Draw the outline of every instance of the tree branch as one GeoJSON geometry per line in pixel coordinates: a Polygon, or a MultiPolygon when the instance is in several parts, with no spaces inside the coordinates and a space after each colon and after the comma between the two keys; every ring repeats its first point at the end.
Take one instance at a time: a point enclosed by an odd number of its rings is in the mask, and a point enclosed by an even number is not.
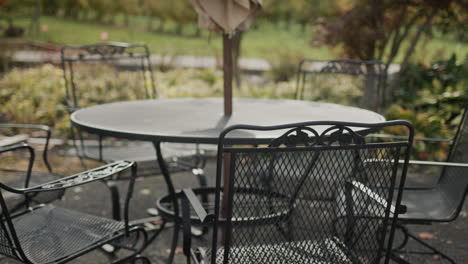
{"type": "Polygon", "coordinates": [[[407,37],[411,29],[419,18],[424,15],[425,11],[425,9],[420,9],[410,20],[404,27],[403,33],[400,35],[395,37],[392,44],[390,53],[385,66],[385,72],[387,71],[389,67],[393,62],[400,49],[402,41],[407,37]]]}
{"type": "Polygon", "coordinates": [[[424,24],[423,24],[419,27],[417,32],[410,45],[410,46],[406,52],[403,60],[400,67],[400,71],[404,70],[407,66],[409,59],[414,52],[414,50],[421,37],[427,30],[431,24],[431,23],[433,19],[436,15],[440,9],[434,8],[430,14],[427,18],[424,24]]]}

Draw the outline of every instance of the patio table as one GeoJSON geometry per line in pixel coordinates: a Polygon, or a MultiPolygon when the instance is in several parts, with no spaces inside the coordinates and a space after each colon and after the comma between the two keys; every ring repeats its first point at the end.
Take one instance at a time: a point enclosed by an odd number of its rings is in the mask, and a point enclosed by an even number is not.
{"type": "MultiPolygon", "coordinates": [[[[223,98],[184,98],[182,99],[167,99],[132,101],[104,104],[80,109],[71,115],[72,124],[79,129],[96,134],[128,139],[156,142],[169,142],[186,143],[217,144],[220,132],[226,127],[237,124],[272,125],[309,121],[330,120],[369,123],[386,121],[384,117],[374,112],[358,108],[334,104],[294,100],[257,99],[247,98],[240,98],[234,99],[234,110],[232,116],[223,116],[223,98]]],[[[238,144],[257,144],[266,143],[273,138],[275,133],[263,131],[255,131],[248,134],[239,134],[229,137],[229,143],[238,144]]]]}
{"type": "MultiPolygon", "coordinates": [[[[154,145],[159,166],[168,186],[169,193],[173,193],[174,189],[170,175],[161,150],[161,142],[191,143],[198,144],[217,144],[220,132],[228,126],[239,124],[272,125],[310,121],[330,120],[366,123],[375,123],[385,121],[384,117],[374,112],[364,109],[334,104],[295,100],[239,98],[233,100],[235,106],[233,114],[227,117],[223,113],[223,98],[183,98],[181,99],[168,99],[146,100],[119,102],[92,106],[75,111],[71,116],[72,125],[79,129],[94,134],[134,140],[149,141],[154,145]]],[[[265,131],[234,132],[225,141],[230,144],[260,144],[269,143],[279,132],[265,131]]],[[[316,132],[321,132],[319,127],[316,132]]]]}
{"type": "MultiPolygon", "coordinates": [[[[228,126],[239,124],[272,125],[310,121],[330,120],[366,123],[375,123],[385,121],[384,117],[377,113],[364,109],[334,104],[295,100],[275,99],[236,98],[233,102],[235,106],[232,116],[224,116],[223,111],[223,98],[183,98],[181,99],[168,99],[146,100],[119,102],[92,106],[75,111],[71,116],[71,121],[74,126],[81,130],[102,136],[108,136],[133,140],[150,141],[155,146],[157,160],[168,187],[169,194],[174,192],[172,181],[161,150],[161,142],[168,142],[202,144],[217,144],[220,132],[228,126]]],[[[268,143],[279,133],[270,131],[251,131],[234,133],[224,140],[230,144],[261,144],[268,143]]],[[[319,127],[316,132],[321,132],[319,127]]]]}

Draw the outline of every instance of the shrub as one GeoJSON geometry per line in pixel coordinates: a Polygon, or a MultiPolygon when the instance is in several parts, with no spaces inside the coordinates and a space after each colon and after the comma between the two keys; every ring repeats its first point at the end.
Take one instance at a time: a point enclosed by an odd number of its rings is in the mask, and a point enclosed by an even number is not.
{"type": "MultiPolygon", "coordinates": [[[[460,114],[467,99],[468,64],[466,62],[462,63],[458,63],[454,54],[450,59],[443,61],[439,61],[429,65],[419,64],[412,64],[408,66],[407,71],[403,72],[401,76],[399,88],[393,92],[393,97],[396,104],[389,107],[386,114],[386,119],[403,119],[408,120],[413,123],[418,137],[442,138],[449,138],[454,136],[456,128],[460,120],[460,114]]],[[[443,146],[442,150],[435,144],[416,141],[414,147],[414,153],[419,158],[431,158],[439,160],[445,159],[447,152],[447,145],[443,146]]]]}
{"type": "Polygon", "coordinates": [[[297,55],[297,53],[287,48],[275,51],[275,56],[271,56],[269,60],[271,67],[270,75],[272,79],[276,82],[282,82],[292,80],[297,70],[299,63],[303,58],[297,55]]]}
{"type": "Polygon", "coordinates": [[[14,69],[3,77],[0,81],[0,101],[2,102],[0,111],[3,120],[19,123],[38,123],[53,126],[61,130],[68,128],[67,114],[64,102],[64,93],[65,91],[63,79],[63,74],[61,70],[51,65],[45,65],[39,68],[27,69],[26,70],[14,69]]]}
{"type": "MultiPolygon", "coordinates": [[[[55,127],[54,136],[68,137],[70,123],[65,100],[65,87],[62,70],[52,65],[42,65],[44,66],[28,69],[15,69],[0,79],[0,102],[0,121],[45,124],[55,127]]],[[[142,98],[141,93],[136,89],[137,80],[143,79],[135,77],[135,72],[128,72],[124,71],[117,74],[107,66],[93,67],[86,68],[78,68],[75,74],[80,92],[78,106],[86,106],[115,101],[133,100],[142,98]]],[[[199,70],[193,69],[176,69],[170,71],[154,73],[156,82],[156,88],[161,98],[189,97],[219,97],[223,95],[223,83],[222,72],[212,69],[199,70]]],[[[235,97],[280,98],[293,98],[295,83],[291,82],[269,83],[258,87],[245,82],[240,87],[233,90],[235,97]]]]}

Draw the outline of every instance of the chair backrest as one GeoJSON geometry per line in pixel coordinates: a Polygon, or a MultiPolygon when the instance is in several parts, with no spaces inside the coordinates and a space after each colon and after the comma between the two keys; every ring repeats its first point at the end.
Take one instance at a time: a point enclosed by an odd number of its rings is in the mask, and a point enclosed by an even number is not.
{"type": "Polygon", "coordinates": [[[148,47],[144,44],[139,43],[133,44],[114,42],[105,42],[101,43],[79,46],[64,46],[61,50],[61,59],[66,89],[66,100],[69,111],[72,112],[78,108],[95,104],[106,103],[116,101],[140,99],[153,99],[157,96],[153,74],[150,59],[150,53],[148,47]]]}
{"type": "Polygon", "coordinates": [[[303,100],[324,101],[363,107],[371,110],[378,111],[382,108],[386,100],[386,85],[385,87],[386,77],[385,68],[383,63],[379,61],[366,61],[343,59],[326,61],[305,59],[300,62],[297,72],[296,95],[296,99],[303,100]],[[363,98],[364,92],[373,98],[363,98]]]}
{"type": "MultiPolygon", "coordinates": [[[[450,220],[455,219],[458,215],[463,205],[466,196],[468,192],[468,168],[456,167],[447,167],[449,166],[443,168],[441,176],[439,180],[439,185],[445,197],[453,207],[453,213],[450,220]]],[[[468,105],[465,105],[457,131],[450,149],[447,161],[455,163],[468,163],[468,105]]]]}
{"type": "Polygon", "coordinates": [[[374,263],[387,256],[392,241],[397,212],[401,198],[401,192],[405,178],[407,162],[403,170],[398,171],[398,158],[408,160],[413,134],[411,125],[403,120],[376,124],[366,124],[320,121],[271,127],[245,126],[235,126],[227,129],[221,134],[218,148],[215,211],[219,217],[215,221],[212,246],[211,263],[242,263],[246,262],[265,263],[273,262],[298,263],[322,263],[349,263],[341,261],[347,259],[355,263],[374,263]],[[277,130],[280,136],[267,146],[232,145],[228,138],[233,134],[245,132],[249,130],[277,130]],[[365,142],[364,137],[354,131],[366,132],[379,130],[385,127],[399,125],[409,129],[409,139],[396,142],[378,143],[365,142]],[[395,196],[394,188],[399,190],[395,196]]]}

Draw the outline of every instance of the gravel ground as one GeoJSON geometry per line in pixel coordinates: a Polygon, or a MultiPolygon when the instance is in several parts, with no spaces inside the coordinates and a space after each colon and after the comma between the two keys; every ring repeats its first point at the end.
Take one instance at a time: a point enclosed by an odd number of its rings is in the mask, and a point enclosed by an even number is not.
{"type": "MultiPolygon", "coordinates": [[[[426,237],[426,241],[456,259],[458,264],[468,263],[468,202],[465,202],[464,207],[458,219],[451,223],[437,224],[426,226],[410,226],[410,230],[415,233],[426,237]]],[[[110,196],[105,185],[98,183],[69,189],[62,200],[55,203],[58,205],[97,215],[111,216],[110,196]]],[[[143,178],[137,182],[135,193],[131,206],[131,217],[135,219],[147,217],[146,209],[154,206],[155,199],[165,194],[166,186],[161,176],[143,178]]],[[[153,263],[165,263],[172,236],[173,228],[168,228],[142,253],[151,259],[153,263]]],[[[52,162],[55,167],[61,167],[60,172],[68,174],[81,170],[76,158],[64,157],[57,157],[57,152],[52,152],[52,162]]],[[[108,263],[107,258],[99,250],[88,254],[72,262],[73,263],[108,263]]],[[[196,179],[189,173],[175,173],[173,177],[177,188],[196,185],[196,179]]],[[[437,263],[449,263],[439,259],[435,256],[430,255],[424,258],[409,256],[404,256],[414,264],[437,263]]],[[[215,171],[215,162],[209,162],[205,171],[210,177],[209,181],[213,183],[215,171]]],[[[186,263],[182,253],[177,252],[175,263],[186,263]]],[[[410,181],[418,182],[418,175],[410,175],[410,181]]],[[[196,238],[194,243],[201,243],[206,242],[207,237],[200,239],[196,238]]],[[[5,259],[1,259],[0,264],[16,262],[5,259]]],[[[178,245],[182,246],[180,237],[178,245]]],[[[121,189],[125,189],[124,183],[121,189]]]]}

